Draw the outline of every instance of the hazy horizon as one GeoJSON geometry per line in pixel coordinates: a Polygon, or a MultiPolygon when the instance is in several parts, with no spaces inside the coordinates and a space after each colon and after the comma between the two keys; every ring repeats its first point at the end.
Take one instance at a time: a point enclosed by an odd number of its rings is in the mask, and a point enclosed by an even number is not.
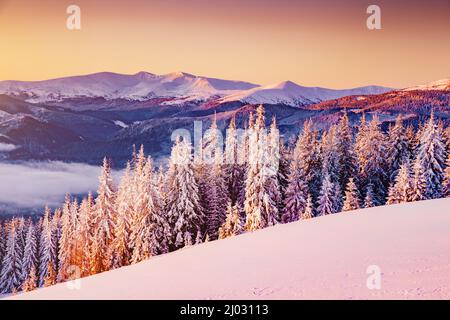
{"type": "Polygon", "coordinates": [[[66,27],[68,1],[45,0],[37,4],[28,0],[0,0],[0,47],[3,57],[0,61],[1,79],[31,81],[108,71],[129,74],[145,71],[162,74],[179,71],[210,77],[246,81],[263,85],[289,80],[305,86],[329,87],[338,89],[372,85],[400,88],[447,78],[450,69],[448,32],[450,25],[450,9],[448,0],[416,1],[376,1],[381,9],[382,30],[369,30],[366,26],[368,1],[358,0],[339,2],[329,0],[313,1],[266,0],[258,1],[219,0],[215,1],[135,0],[111,5],[106,1],[93,1],[80,0],[75,3],[81,8],[81,30],[70,31],[66,27]]]}

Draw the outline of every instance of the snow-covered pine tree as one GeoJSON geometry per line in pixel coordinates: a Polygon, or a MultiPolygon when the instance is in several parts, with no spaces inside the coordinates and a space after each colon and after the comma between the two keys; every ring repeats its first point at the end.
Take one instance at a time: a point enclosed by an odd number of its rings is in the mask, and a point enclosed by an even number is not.
{"type": "Polygon", "coordinates": [[[33,290],[37,288],[37,278],[36,267],[33,266],[30,271],[25,280],[22,286],[22,291],[24,292],[28,292],[33,290]]]}
{"type": "MultiPolygon", "coordinates": [[[[63,282],[67,280],[68,276],[68,268],[72,265],[73,261],[72,255],[75,242],[74,232],[75,230],[75,225],[73,225],[73,220],[72,216],[73,212],[72,203],[69,195],[67,193],[61,214],[61,236],[59,242],[59,250],[58,254],[59,262],[59,267],[58,274],[57,278],[58,282],[63,282]]],[[[45,265],[49,264],[47,261],[45,265]]]]}
{"type": "Polygon", "coordinates": [[[154,207],[154,211],[151,217],[152,228],[150,231],[150,239],[151,255],[157,255],[169,252],[169,245],[171,237],[171,230],[167,219],[167,215],[165,210],[166,206],[166,200],[165,191],[163,187],[165,184],[165,179],[162,167],[160,167],[156,178],[153,179],[152,192],[152,196],[154,207]]]}
{"type": "Polygon", "coordinates": [[[446,149],[443,138],[443,133],[442,131],[434,119],[434,115],[432,114],[421,135],[418,150],[417,157],[419,160],[422,167],[426,185],[425,197],[428,199],[434,199],[442,196],[442,184],[444,177],[444,172],[446,157],[446,149]]]}
{"type": "Polygon", "coordinates": [[[323,133],[321,141],[321,145],[322,171],[325,168],[330,176],[330,180],[334,183],[339,180],[341,171],[340,167],[339,150],[339,142],[337,132],[337,126],[332,125],[329,130],[323,133]]]}
{"type": "Polygon", "coordinates": [[[396,178],[389,190],[389,196],[388,194],[387,204],[394,204],[406,202],[410,201],[412,191],[411,184],[411,179],[408,165],[409,164],[405,163],[401,165],[396,178]]]}
{"type": "Polygon", "coordinates": [[[337,155],[339,166],[339,182],[342,191],[345,188],[348,182],[349,178],[354,176],[357,171],[356,164],[356,160],[354,151],[353,140],[352,128],[351,128],[348,116],[347,111],[345,110],[339,121],[336,134],[337,134],[337,155]]]}
{"type": "Polygon", "coordinates": [[[38,255],[37,241],[34,224],[30,221],[28,224],[25,242],[24,254],[21,263],[21,269],[22,279],[27,279],[29,276],[32,268],[36,274],[36,269],[38,266],[38,258],[37,253],[38,255]]]}
{"type": "Polygon", "coordinates": [[[225,174],[228,184],[228,191],[231,202],[233,206],[238,201],[242,207],[244,203],[245,193],[244,184],[245,186],[245,166],[246,162],[245,147],[245,135],[236,128],[235,118],[233,117],[230,122],[229,126],[226,133],[225,150],[224,156],[225,164],[225,174]]]}
{"type": "MultiPolygon", "coordinates": [[[[54,244],[55,248],[55,270],[59,270],[59,244],[62,232],[62,224],[61,219],[62,211],[60,208],[56,208],[54,212],[50,223],[52,231],[52,243],[54,244]]],[[[39,244],[39,241],[37,241],[37,244],[39,244]]]]}
{"type": "Polygon", "coordinates": [[[447,159],[445,174],[443,182],[443,196],[448,198],[449,196],[450,198],[450,154],[449,152],[447,159]]]}
{"type": "Polygon", "coordinates": [[[156,226],[164,217],[162,214],[162,204],[158,196],[158,192],[154,184],[153,169],[153,164],[152,160],[149,156],[145,161],[142,170],[139,170],[134,173],[135,183],[135,207],[132,221],[130,227],[130,239],[133,250],[131,258],[131,263],[136,263],[157,254],[161,249],[166,250],[160,246],[167,245],[160,241],[166,241],[166,238],[160,238],[156,231],[156,226]]]}
{"type": "Polygon", "coordinates": [[[386,172],[387,168],[386,155],[386,151],[387,147],[386,142],[386,138],[380,128],[380,122],[378,116],[375,114],[367,127],[364,123],[360,126],[360,131],[357,136],[356,148],[359,167],[359,182],[361,186],[371,183],[374,191],[374,204],[377,205],[384,204],[386,197],[386,186],[388,182],[388,178],[386,172]]]}
{"type": "Polygon", "coordinates": [[[272,160],[270,152],[268,157],[270,139],[269,141],[265,128],[264,108],[260,105],[257,110],[257,118],[253,127],[248,130],[248,143],[249,147],[248,156],[248,163],[245,193],[245,199],[244,208],[246,215],[246,219],[245,230],[252,231],[264,228],[275,223],[278,213],[278,209],[276,201],[273,196],[272,187],[275,184],[267,180],[276,179],[276,176],[272,176],[272,172],[269,167],[272,160]]]}
{"type": "Polygon", "coordinates": [[[43,286],[46,278],[48,277],[49,272],[48,268],[51,264],[55,273],[55,268],[57,256],[56,249],[56,245],[54,242],[52,231],[51,218],[50,216],[51,212],[47,206],[44,211],[44,216],[42,222],[42,228],[39,245],[39,287],[43,286]]]}
{"type": "Polygon", "coordinates": [[[394,126],[391,126],[388,133],[387,144],[387,158],[388,168],[390,175],[390,182],[393,183],[397,176],[401,165],[404,164],[409,163],[411,156],[409,148],[410,148],[408,137],[404,128],[402,119],[401,115],[398,115],[394,126]]]}
{"type": "Polygon", "coordinates": [[[243,226],[242,221],[240,215],[239,203],[236,203],[233,207],[230,202],[227,207],[227,214],[226,219],[223,225],[219,230],[219,239],[223,239],[229,237],[241,234],[243,231],[243,226]]]}
{"type": "Polygon", "coordinates": [[[6,245],[6,252],[3,258],[2,268],[1,272],[0,281],[0,292],[5,294],[15,292],[19,289],[22,283],[21,264],[21,250],[19,241],[18,236],[17,227],[17,221],[13,219],[9,224],[8,229],[8,235],[6,245]]]}
{"type": "Polygon", "coordinates": [[[282,221],[280,209],[283,205],[279,182],[279,176],[278,176],[280,165],[280,136],[275,117],[273,117],[272,121],[266,142],[266,147],[263,148],[265,155],[263,161],[263,173],[265,177],[265,187],[268,201],[266,206],[267,210],[267,220],[269,226],[273,225],[282,221]]]}
{"type": "Polygon", "coordinates": [[[314,217],[313,210],[313,203],[312,198],[310,194],[308,194],[307,199],[306,206],[304,211],[301,215],[300,219],[303,220],[305,220],[310,219],[314,217]]]}
{"type": "Polygon", "coordinates": [[[44,281],[43,286],[46,287],[51,286],[57,283],[57,276],[54,265],[52,262],[49,262],[47,268],[48,271],[44,279],[44,281]]]}
{"type": "Polygon", "coordinates": [[[414,161],[413,168],[413,176],[412,180],[410,200],[413,201],[418,201],[425,200],[426,198],[426,188],[427,184],[422,164],[419,158],[418,158],[414,161]]]}
{"type": "Polygon", "coordinates": [[[346,188],[345,194],[345,198],[343,207],[342,211],[348,211],[355,210],[360,208],[359,199],[359,193],[355,183],[354,182],[353,178],[350,178],[346,188]]]}
{"type": "Polygon", "coordinates": [[[204,181],[206,189],[204,195],[204,210],[206,217],[206,230],[211,240],[216,240],[218,237],[218,232],[226,218],[226,208],[229,201],[228,187],[225,178],[225,173],[223,167],[223,155],[221,134],[217,127],[216,116],[214,119],[209,130],[207,130],[203,139],[203,163],[206,168],[205,172],[207,177],[204,181]]]}
{"type": "Polygon", "coordinates": [[[95,200],[94,211],[94,218],[93,223],[95,226],[95,236],[97,243],[97,259],[101,259],[98,264],[100,268],[99,272],[107,270],[107,267],[110,262],[110,257],[108,256],[109,248],[114,237],[114,222],[116,219],[116,209],[115,205],[116,195],[116,190],[113,181],[111,171],[111,165],[108,159],[104,158],[101,174],[99,178],[99,183],[98,194],[95,200]]]}
{"type": "Polygon", "coordinates": [[[193,243],[198,232],[201,231],[204,223],[203,211],[200,205],[199,194],[199,188],[194,175],[194,170],[192,158],[192,149],[191,144],[187,141],[177,139],[173,147],[171,156],[167,182],[167,202],[166,207],[167,217],[172,229],[171,250],[183,247],[187,237],[191,237],[193,243]]]}
{"type": "Polygon", "coordinates": [[[408,152],[410,156],[410,160],[413,160],[413,158],[415,154],[418,143],[415,131],[414,132],[414,128],[412,124],[409,124],[405,130],[405,135],[408,147],[408,152]]]}
{"type": "Polygon", "coordinates": [[[322,165],[320,159],[320,145],[317,138],[317,133],[313,129],[312,120],[308,120],[304,122],[302,132],[297,140],[294,152],[295,156],[292,157],[298,157],[302,160],[301,165],[306,177],[310,193],[313,199],[313,203],[317,199],[321,186],[321,180],[320,180],[322,165]]]}
{"type": "Polygon", "coordinates": [[[335,213],[334,203],[333,199],[334,189],[334,185],[327,171],[324,173],[322,187],[320,193],[317,205],[317,216],[323,216],[335,213]]]}
{"type": "Polygon", "coordinates": [[[111,245],[109,257],[111,257],[110,268],[114,269],[117,268],[128,265],[131,259],[131,255],[132,251],[130,237],[130,226],[131,222],[130,220],[133,213],[132,181],[131,164],[128,162],[118,188],[116,202],[116,206],[117,214],[115,224],[115,229],[114,233],[115,237],[111,245]]]}
{"type": "MultiPolygon", "coordinates": [[[[284,140],[280,138],[280,148],[279,152],[280,156],[279,163],[278,174],[277,172],[278,184],[280,189],[281,199],[279,209],[279,213],[282,214],[284,210],[284,205],[286,197],[286,194],[289,182],[290,164],[291,160],[291,156],[290,149],[285,144],[284,140]]],[[[282,216],[279,221],[282,222],[282,216]]]]}
{"type": "Polygon", "coordinates": [[[371,184],[369,183],[366,188],[366,194],[364,200],[364,208],[367,208],[374,207],[373,198],[373,188],[371,184]]]}
{"type": "MultiPolygon", "coordinates": [[[[16,229],[16,237],[18,244],[19,249],[18,252],[18,258],[21,263],[22,263],[24,255],[25,244],[27,228],[27,225],[24,218],[20,217],[18,218],[13,219],[16,229]]],[[[23,282],[25,278],[21,273],[21,276],[20,281],[23,282]]]]}
{"type": "Polygon", "coordinates": [[[74,251],[75,260],[76,264],[80,270],[81,276],[86,276],[90,275],[90,265],[91,253],[90,249],[91,247],[90,226],[90,222],[89,220],[93,212],[94,201],[93,196],[91,192],[89,192],[87,198],[83,199],[80,205],[79,212],[78,223],[74,237],[76,240],[74,251]]]}
{"type": "MultiPolygon", "coordinates": [[[[306,180],[306,175],[304,174],[303,167],[301,164],[301,160],[298,156],[294,156],[290,166],[289,181],[288,186],[286,192],[286,196],[284,204],[284,208],[282,220],[285,223],[297,221],[300,217],[305,211],[307,203],[307,197],[309,196],[308,187],[306,180]]],[[[294,152],[296,151],[298,152],[297,148],[294,152]]]]}
{"type": "Polygon", "coordinates": [[[333,203],[334,211],[335,213],[340,212],[342,211],[343,203],[343,195],[342,190],[340,186],[339,181],[336,181],[334,184],[333,197],[333,203]]]}

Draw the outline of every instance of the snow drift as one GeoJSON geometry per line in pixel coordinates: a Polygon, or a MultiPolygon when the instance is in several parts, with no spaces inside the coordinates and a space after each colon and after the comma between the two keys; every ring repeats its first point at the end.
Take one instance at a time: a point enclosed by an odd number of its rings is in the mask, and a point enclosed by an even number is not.
{"type": "Polygon", "coordinates": [[[16,299],[431,299],[450,299],[450,215],[449,210],[450,198],[429,201],[357,210],[274,227],[252,233],[187,248],[131,266],[97,275],[80,280],[79,287],[73,283],[59,285],[12,297],[16,299]],[[367,280],[370,275],[367,270],[376,265],[381,271],[381,289],[368,289],[367,280]]]}

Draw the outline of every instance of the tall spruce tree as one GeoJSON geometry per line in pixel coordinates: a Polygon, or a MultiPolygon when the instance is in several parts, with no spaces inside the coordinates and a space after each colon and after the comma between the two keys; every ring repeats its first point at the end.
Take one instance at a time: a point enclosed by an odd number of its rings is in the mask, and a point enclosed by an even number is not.
{"type": "Polygon", "coordinates": [[[356,185],[353,178],[350,178],[346,188],[345,194],[345,198],[342,211],[348,211],[355,210],[360,208],[359,195],[359,193],[356,185]]]}
{"type": "Polygon", "coordinates": [[[204,219],[199,197],[199,188],[195,178],[192,157],[192,149],[191,144],[187,141],[177,139],[173,147],[171,156],[167,182],[168,185],[166,211],[172,229],[171,250],[180,248],[184,246],[186,239],[191,238],[191,242],[194,244],[198,231],[203,231],[204,219]]]}
{"type": "Polygon", "coordinates": [[[401,115],[398,115],[394,126],[390,127],[388,134],[387,143],[387,158],[390,182],[393,183],[397,176],[401,165],[409,163],[410,159],[411,159],[410,146],[406,132],[403,123],[401,115]]]}
{"type": "Polygon", "coordinates": [[[434,199],[442,196],[442,184],[444,177],[444,173],[446,156],[446,150],[443,138],[443,133],[435,119],[433,114],[432,114],[421,135],[418,150],[417,157],[422,167],[425,180],[426,180],[426,186],[425,197],[428,199],[434,199]]]}
{"type": "Polygon", "coordinates": [[[8,234],[6,245],[6,252],[3,258],[2,268],[1,272],[0,281],[0,292],[5,294],[15,292],[19,289],[22,283],[21,262],[20,242],[19,241],[17,229],[18,228],[17,221],[13,220],[9,223],[8,234]]]}
{"type": "Polygon", "coordinates": [[[411,179],[408,164],[404,164],[401,165],[396,178],[389,190],[389,196],[388,194],[387,204],[396,204],[410,201],[412,192],[411,179]]]}
{"type": "Polygon", "coordinates": [[[320,190],[320,195],[318,201],[317,212],[318,216],[322,216],[335,213],[334,200],[333,202],[334,185],[331,181],[331,179],[327,171],[324,175],[323,180],[321,191],[320,190]]]}

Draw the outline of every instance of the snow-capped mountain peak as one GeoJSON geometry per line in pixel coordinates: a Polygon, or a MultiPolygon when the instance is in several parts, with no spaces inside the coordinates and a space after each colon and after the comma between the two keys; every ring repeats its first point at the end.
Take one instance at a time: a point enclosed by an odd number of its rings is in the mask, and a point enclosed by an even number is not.
{"type": "Polygon", "coordinates": [[[183,101],[192,100],[206,100],[212,97],[223,96],[256,87],[257,85],[245,82],[226,80],[197,76],[183,72],[176,72],[163,75],[157,75],[143,71],[130,75],[107,72],[96,73],[87,75],[61,78],[41,81],[0,81],[0,94],[21,95],[28,97],[27,102],[34,102],[59,101],[69,98],[90,97],[101,97],[107,99],[145,100],[156,97],[161,98],[175,98],[174,103],[176,103],[176,98],[183,98],[183,101]]]}
{"type": "Polygon", "coordinates": [[[378,94],[394,90],[391,88],[376,86],[369,86],[350,89],[338,90],[316,87],[309,87],[301,86],[291,81],[283,81],[283,82],[261,87],[255,88],[222,98],[222,102],[240,101],[244,102],[257,104],[261,103],[266,104],[284,104],[294,106],[300,106],[332,99],[336,99],[345,96],[354,95],[378,94]]]}

